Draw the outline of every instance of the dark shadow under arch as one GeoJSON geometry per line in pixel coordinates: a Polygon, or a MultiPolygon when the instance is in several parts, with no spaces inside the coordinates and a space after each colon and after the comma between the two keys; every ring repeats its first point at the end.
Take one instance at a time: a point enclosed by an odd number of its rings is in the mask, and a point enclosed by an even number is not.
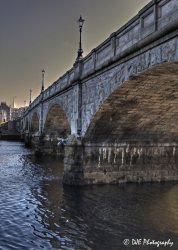
{"type": "Polygon", "coordinates": [[[46,134],[53,135],[61,137],[66,138],[71,132],[70,126],[66,115],[60,105],[56,104],[55,104],[50,107],[50,108],[47,115],[44,127],[44,133],[46,134]]]}
{"type": "Polygon", "coordinates": [[[25,128],[26,132],[28,129],[28,125],[29,123],[27,118],[25,121],[25,128]]]}
{"type": "Polygon", "coordinates": [[[36,112],[34,112],[32,116],[31,127],[31,131],[34,132],[38,132],[39,130],[39,120],[38,116],[36,112]]]}

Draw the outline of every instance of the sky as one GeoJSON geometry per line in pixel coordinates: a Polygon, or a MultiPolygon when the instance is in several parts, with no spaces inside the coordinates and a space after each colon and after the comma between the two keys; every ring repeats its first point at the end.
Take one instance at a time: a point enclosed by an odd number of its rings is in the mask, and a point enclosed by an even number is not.
{"type": "Polygon", "coordinates": [[[0,0],[0,101],[5,101],[12,106],[14,96],[15,100],[15,106],[18,107],[29,104],[29,90],[32,89],[32,100],[36,98],[40,92],[41,88],[41,72],[44,67],[45,71],[45,89],[49,86],[73,66],[77,55],[79,40],[79,31],[77,21],[80,15],[85,19],[82,35],[82,44],[84,52],[83,55],[86,56],[90,51],[96,47],[138,13],[139,10],[147,4],[150,0],[0,0]]]}

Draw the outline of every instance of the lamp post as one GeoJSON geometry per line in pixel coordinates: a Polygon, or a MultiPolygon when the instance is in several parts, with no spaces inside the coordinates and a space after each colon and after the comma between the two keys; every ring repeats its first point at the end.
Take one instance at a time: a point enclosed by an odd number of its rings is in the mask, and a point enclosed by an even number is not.
{"type": "Polygon", "coordinates": [[[79,31],[80,33],[79,46],[77,60],[75,61],[80,61],[83,57],[82,41],[82,28],[85,20],[81,17],[83,16],[80,16],[79,20],[78,18],[79,31]]]}
{"type": "Polygon", "coordinates": [[[29,104],[31,104],[31,98],[32,90],[30,88],[29,93],[30,91],[30,97],[29,104]]]}
{"type": "Polygon", "coordinates": [[[40,133],[42,136],[43,130],[43,98],[44,92],[43,94],[44,90],[44,79],[45,71],[43,68],[42,73],[42,81],[41,96],[41,110],[40,125],[40,133]]]}
{"type": "Polygon", "coordinates": [[[44,90],[44,80],[45,70],[43,68],[42,73],[42,85],[41,92],[45,91],[44,90]]]}

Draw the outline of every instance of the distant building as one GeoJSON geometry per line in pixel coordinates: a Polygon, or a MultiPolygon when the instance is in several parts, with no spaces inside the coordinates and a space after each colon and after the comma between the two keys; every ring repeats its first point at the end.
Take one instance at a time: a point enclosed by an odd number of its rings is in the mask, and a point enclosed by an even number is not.
{"type": "Polygon", "coordinates": [[[10,107],[5,103],[7,102],[1,102],[0,105],[0,123],[6,122],[10,120],[10,107]]]}
{"type": "Polygon", "coordinates": [[[22,117],[27,107],[23,107],[19,108],[11,108],[11,120],[16,120],[22,117]]]}

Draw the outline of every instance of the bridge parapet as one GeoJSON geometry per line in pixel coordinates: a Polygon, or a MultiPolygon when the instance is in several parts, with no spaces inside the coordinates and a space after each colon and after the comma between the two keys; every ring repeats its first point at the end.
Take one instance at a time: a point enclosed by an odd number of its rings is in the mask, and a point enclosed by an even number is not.
{"type": "Polygon", "coordinates": [[[87,56],[83,60],[83,68],[82,77],[86,77],[86,75],[100,69],[104,66],[119,59],[126,50],[127,50],[140,41],[144,39],[148,36],[155,32],[163,30],[163,29],[177,18],[178,4],[178,0],[154,0],[146,6],[133,18],[126,24],[114,33],[106,40],[96,48],[87,56]]]}

